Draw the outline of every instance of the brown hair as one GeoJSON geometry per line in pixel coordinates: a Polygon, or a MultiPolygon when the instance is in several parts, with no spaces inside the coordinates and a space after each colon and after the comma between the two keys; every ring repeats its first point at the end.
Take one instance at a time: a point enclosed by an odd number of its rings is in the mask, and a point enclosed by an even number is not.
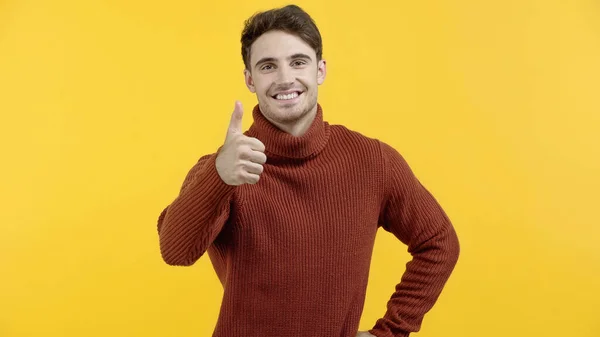
{"type": "Polygon", "coordinates": [[[241,47],[243,61],[246,69],[251,70],[250,58],[251,47],[254,41],[263,34],[271,30],[280,30],[297,36],[314,49],[316,53],[317,61],[322,60],[322,39],[319,31],[313,19],[302,9],[298,6],[294,5],[288,5],[284,7],[273,9],[267,11],[256,13],[245,21],[241,39],[242,49],[241,47]]]}

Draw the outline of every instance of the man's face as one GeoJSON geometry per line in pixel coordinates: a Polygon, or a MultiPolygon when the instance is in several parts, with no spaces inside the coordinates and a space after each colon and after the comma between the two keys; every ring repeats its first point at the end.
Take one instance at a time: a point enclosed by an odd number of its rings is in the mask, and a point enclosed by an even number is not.
{"type": "Polygon", "coordinates": [[[317,61],[315,51],[299,37],[282,31],[270,31],[260,36],[252,45],[249,63],[250,69],[245,71],[246,84],[251,92],[256,93],[261,111],[267,119],[278,123],[291,124],[312,112],[316,111],[318,85],[322,84],[325,78],[325,60],[317,61]]]}

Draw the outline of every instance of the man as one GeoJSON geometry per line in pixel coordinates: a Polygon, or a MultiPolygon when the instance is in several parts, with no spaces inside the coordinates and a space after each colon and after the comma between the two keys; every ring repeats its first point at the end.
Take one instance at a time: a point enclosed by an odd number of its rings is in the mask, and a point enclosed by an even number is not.
{"type": "Polygon", "coordinates": [[[215,153],[202,156],[185,178],[179,196],[159,215],[158,228],[161,253],[167,264],[190,266],[207,252],[224,289],[224,297],[213,337],[280,337],[293,336],[356,337],[363,307],[374,240],[379,227],[393,234],[406,245],[413,258],[407,265],[402,279],[391,296],[385,313],[368,332],[358,332],[358,336],[401,337],[419,330],[423,317],[434,305],[458,259],[459,245],[453,226],[434,198],[419,182],[399,153],[388,145],[337,125],[331,125],[323,120],[323,111],[317,100],[317,89],[326,77],[326,62],[322,58],[321,36],[310,16],[297,6],[293,5],[256,14],[247,21],[241,39],[247,89],[256,94],[258,101],[252,112],[254,122],[247,132],[241,131],[242,105],[236,102],[224,143],[215,153]]]}

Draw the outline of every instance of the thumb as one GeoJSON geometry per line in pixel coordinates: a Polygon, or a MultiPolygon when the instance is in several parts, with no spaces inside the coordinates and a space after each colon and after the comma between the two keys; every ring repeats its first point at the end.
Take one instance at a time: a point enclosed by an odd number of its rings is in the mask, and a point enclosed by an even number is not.
{"type": "Polygon", "coordinates": [[[243,130],[242,129],[243,109],[242,104],[240,101],[236,101],[234,110],[231,116],[231,121],[230,121],[228,133],[239,133],[243,130]]]}

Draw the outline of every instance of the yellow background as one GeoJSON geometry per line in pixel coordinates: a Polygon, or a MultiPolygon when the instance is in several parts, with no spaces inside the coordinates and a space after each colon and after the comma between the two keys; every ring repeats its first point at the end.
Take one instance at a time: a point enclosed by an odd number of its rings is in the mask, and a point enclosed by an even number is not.
{"type": "MultiPolygon", "coordinates": [[[[160,212],[176,195],[186,173],[202,154],[214,151],[222,142],[235,99],[241,99],[246,109],[244,128],[251,124],[250,110],[257,100],[244,87],[239,39],[243,20],[256,11],[285,4],[278,1],[52,1],[0,0],[0,73],[2,229],[0,233],[0,337],[47,336],[210,336],[217,317],[222,291],[207,257],[190,268],[166,266],[159,256],[156,221],[160,212]]],[[[337,2],[298,1],[315,18],[323,35],[329,75],[319,94],[327,119],[388,142],[402,152],[425,185],[433,192],[455,223],[462,246],[461,259],[435,308],[425,318],[420,337],[600,336],[600,236],[598,207],[600,180],[600,6],[596,0],[520,0],[498,1],[462,0],[337,2]]],[[[386,303],[409,258],[405,247],[386,232],[379,232],[361,329],[366,330],[384,313],[386,303]]]]}

